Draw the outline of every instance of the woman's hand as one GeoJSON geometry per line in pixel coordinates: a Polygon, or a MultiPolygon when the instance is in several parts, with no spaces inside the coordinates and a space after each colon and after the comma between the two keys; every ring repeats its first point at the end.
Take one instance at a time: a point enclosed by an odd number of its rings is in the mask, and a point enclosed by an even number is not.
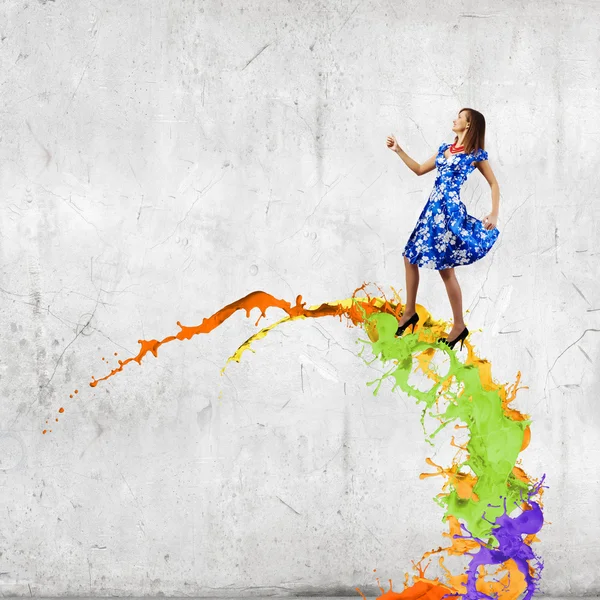
{"type": "Polygon", "coordinates": [[[489,230],[496,228],[497,223],[498,215],[494,214],[495,213],[491,213],[483,219],[484,229],[489,230]]]}
{"type": "Polygon", "coordinates": [[[387,147],[391,149],[392,151],[397,152],[401,149],[400,148],[394,136],[392,135],[387,137],[387,147]]]}

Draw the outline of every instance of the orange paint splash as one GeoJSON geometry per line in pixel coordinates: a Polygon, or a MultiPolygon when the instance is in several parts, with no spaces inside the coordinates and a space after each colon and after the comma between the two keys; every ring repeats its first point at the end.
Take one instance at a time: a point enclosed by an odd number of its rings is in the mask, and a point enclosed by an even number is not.
{"type": "MultiPolygon", "coordinates": [[[[287,301],[278,299],[267,293],[260,291],[256,291],[224,307],[208,318],[203,319],[202,324],[195,326],[184,326],[178,320],[177,325],[180,329],[178,333],[167,337],[162,340],[137,340],[141,347],[138,354],[123,361],[119,360],[119,367],[115,368],[107,375],[98,379],[93,378],[89,385],[94,388],[102,381],[106,380],[122,371],[127,364],[134,362],[141,364],[142,360],[149,352],[157,358],[160,347],[171,342],[188,340],[198,334],[208,334],[239,310],[244,310],[248,319],[253,308],[260,309],[260,315],[255,324],[256,326],[266,315],[266,310],[271,307],[283,310],[291,319],[328,317],[345,315],[355,324],[363,322],[367,316],[376,312],[385,312],[400,318],[400,306],[385,302],[383,306],[378,306],[377,298],[355,303],[349,303],[345,301],[335,303],[325,303],[315,308],[304,309],[306,303],[302,302],[302,296],[298,295],[294,307],[287,301]]],[[[357,291],[364,289],[368,284],[364,284],[354,292],[353,300],[357,291]]]]}
{"type": "MultiPolygon", "coordinates": [[[[459,473],[460,466],[456,464],[452,464],[449,468],[444,468],[434,463],[430,458],[426,458],[426,462],[437,469],[438,473],[421,473],[419,477],[422,479],[438,476],[444,476],[446,480],[442,488],[443,493],[450,486],[455,489],[460,499],[470,499],[478,503],[479,498],[473,490],[478,478],[468,473],[459,473]]],[[[442,496],[443,494],[437,495],[442,496]]]]}
{"type": "MultiPolygon", "coordinates": [[[[404,588],[402,592],[397,592],[393,590],[393,584],[391,578],[389,581],[390,590],[385,591],[377,579],[378,586],[382,594],[378,596],[378,600],[441,600],[445,596],[456,593],[456,589],[440,582],[438,578],[432,580],[425,577],[426,567],[423,569],[420,562],[415,566],[418,571],[417,575],[413,577],[413,584],[409,586],[409,577],[406,573],[404,584],[404,588]]],[[[359,588],[355,588],[364,600],[368,600],[359,588]]]]}

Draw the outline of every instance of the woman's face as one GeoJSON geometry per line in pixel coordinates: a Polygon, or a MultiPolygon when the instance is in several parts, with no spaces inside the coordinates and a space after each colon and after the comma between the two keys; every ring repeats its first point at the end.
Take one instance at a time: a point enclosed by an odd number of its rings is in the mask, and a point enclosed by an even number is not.
{"type": "Polygon", "coordinates": [[[453,125],[452,130],[456,132],[460,132],[466,129],[467,123],[466,114],[463,110],[453,122],[453,125]]]}

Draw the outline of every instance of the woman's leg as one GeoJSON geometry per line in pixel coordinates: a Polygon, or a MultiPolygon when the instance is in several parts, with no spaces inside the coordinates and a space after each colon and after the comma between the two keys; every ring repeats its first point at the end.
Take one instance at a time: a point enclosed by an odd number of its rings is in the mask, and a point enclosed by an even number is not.
{"type": "Polygon", "coordinates": [[[413,316],[416,311],[416,300],[419,281],[419,267],[415,264],[411,263],[405,255],[404,259],[407,294],[407,298],[404,312],[399,322],[399,326],[403,325],[413,316]]]}
{"type": "Polygon", "coordinates": [[[465,324],[463,319],[462,300],[461,288],[456,277],[454,268],[440,269],[439,272],[445,285],[452,309],[453,315],[453,326],[448,335],[448,339],[452,340],[462,332],[465,327],[465,324]]]}

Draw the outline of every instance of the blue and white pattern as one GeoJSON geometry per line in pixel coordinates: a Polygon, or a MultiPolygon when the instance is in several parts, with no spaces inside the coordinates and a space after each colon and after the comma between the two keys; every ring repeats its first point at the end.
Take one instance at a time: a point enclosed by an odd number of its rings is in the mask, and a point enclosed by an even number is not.
{"type": "Polygon", "coordinates": [[[488,159],[487,151],[480,149],[468,154],[462,153],[451,155],[447,160],[443,153],[451,144],[442,142],[435,160],[438,173],[434,187],[403,252],[410,262],[419,266],[438,270],[469,264],[485,256],[498,238],[499,231],[496,227],[486,231],[482,221],[468,214],[465,206],[460,197],[460,188],[470,174],[476,167],[475,163],[488,159]]]}

